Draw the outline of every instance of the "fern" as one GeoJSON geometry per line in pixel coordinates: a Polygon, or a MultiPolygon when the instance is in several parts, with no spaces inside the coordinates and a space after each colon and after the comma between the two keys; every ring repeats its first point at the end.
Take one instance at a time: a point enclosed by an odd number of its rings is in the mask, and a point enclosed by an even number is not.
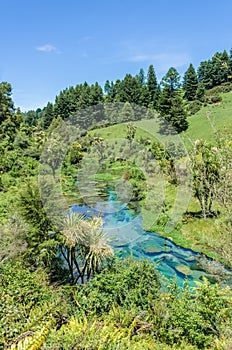
{"type": "Polygon", "coordinates": [[[52,319],[51,319],[43,326],[41,330],[35,333],[31,332],[27,332],[22,334],[16,339],[12,345],[6,348],[6,350],[39,350],[44,343],[44,342],[49,331],[54,324],[54,320],[52,319]]]}

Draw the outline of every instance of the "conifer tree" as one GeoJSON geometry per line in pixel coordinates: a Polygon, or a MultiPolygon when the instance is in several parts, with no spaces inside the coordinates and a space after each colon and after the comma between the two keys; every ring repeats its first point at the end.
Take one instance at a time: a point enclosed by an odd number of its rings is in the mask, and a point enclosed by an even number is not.
{"type": "Polygon", "coordinates": [[[147,84],[149,96],[149,105],[151,106],[155,109],[157,109],[158,105],[159,93],[159,89],[155,72],[153,65],[150,65],[148,71],[147,80],[147,84]]]}
{"type": "Polygon", "coordinates": [[[178,133],[187,129],[188,128],[187,115],[184,104],[180,89],[181,85],[180,84],[180,76],[175,68],[171,67],[167,73],[162,80],[163,89],[160,96],[159,103],[159,109],[162,119],[160,127],[160,131],[165,133],[169,133],[173,131],[174,128],[178,133]]]}
{"type": "Polygon", "coordinates": [[[45,129],[47,129],[50,125],[54,117],[53,104],[49,102],[48,103],[44,111],[42,119],[42,127],[45,129]]]}
{"type": "Polygon", "coordinates": [[[196,72],[192,64],[190,64],[190,65],[186,72],[184,76],[183,87],[183,88],[185,92],[184,97],[189,101],[193,101],[195,98],[198,85],[198,81],[196,72]]]}

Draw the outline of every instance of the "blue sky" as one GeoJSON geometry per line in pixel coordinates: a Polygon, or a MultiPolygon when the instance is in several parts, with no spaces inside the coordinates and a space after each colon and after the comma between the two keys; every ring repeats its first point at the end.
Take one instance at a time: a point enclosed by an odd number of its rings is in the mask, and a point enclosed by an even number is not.
{"type": "Polygon", "coordinates": [[[191,61],[197,67],[202,60],[210,58],[216,51],[229,50],[232,46],[232,0],[216,0],[123,0],[119,1],[101,0],[87,0],[83,1],[75,0],[16,0],[6,1],[0,0],[1,19],[0,23],[1,35],[0,48],[1,52],[0,65],[0,81],[7,81],[11,83],[13,88],[13,99],[16,106],[26,110],[45,106],[49,100],[53,102],[59,91],[67,87],[86,81],[91,84],[97,81],[103,86],[107,79],[112,80],[123,78],[126,73],[136,74],[141,67],[146,71],[149,65],[153,63],[157,75],[159,79],[164,75],[170,66],[175,66],[182,75],[191,61]]]}

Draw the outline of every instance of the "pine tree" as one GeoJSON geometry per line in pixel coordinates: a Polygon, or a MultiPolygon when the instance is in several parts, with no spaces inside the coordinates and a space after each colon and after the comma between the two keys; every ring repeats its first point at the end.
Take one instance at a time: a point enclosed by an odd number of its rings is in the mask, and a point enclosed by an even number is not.
{"type": "Polygon", "coordinates": [[[195,98],[198,85],[198,81],[196,72],[192,64],[190,64],[190,65],[186,72],[184,76],[183,86],[184,92],[185,90],[184,98],[185,98],[189,101],[193,101],[195,98]]]}
{"type": "Polygon", "coordinates": [[[120,82],[116,88],[116,94],[115,101],[120,102],[125,102],[134,103],[140,105],[146,105],[147,101],[146,94],[146,90],[145,92],[146,87],[141,84],[135,76],[134,78],[131,74],[126,74],[125,78],[120,82]]]}
{"type": "Polygon", "coordinates": [[[46,129],[49,127],[54,117],[53,104],[49,102],[48,103],[44,111],[42,119],[42,123],[41,123],[43,128],[46,129]]]}
{"type": "Polygon", "coordinates": [[[196,100],[201,101],[199,102],[204,102],[205,98],[205,88],[203,83],[201,82],[199,83],[198,84],[198,85],[196,93],[196,100]]]}
{"type": "Polygon", "coordinates": [[[159,89],[155,72],[153,65],[150,65],[148,71],[147,80],[147,84],[149,96],[149,105],[153,107],[155,109],[157,109],[159,96],[159,89]]]}
{"type": "Polygon", "coordinates": [[[14,111],[14,106],[13,102],[11,98],[12,89],[10,84],[6,82],[2,82],[1,84],[0,82],[0,124],[10,116],[11,116],[14,111]]]}
{"type": "Polygon", "coordinates": [[[96,82],[95,84],[91,86],[90,95],[90,104],[93,105],[97,105],[103,103],[103,91],[100,85],[96,82]]]}
{"type": "Polygon", "coordinates": [[[207,60],[209,61],[204,61],[200,63],[200,65],[198,69],[198,81],[204,84],[205,89],[211,89],[213,86],[213,66],[211,60],[207,60]]]}
{"type": "Polygon", "coordinates": [[[140,84],[141,83],[143,86],[145,83],[146,79],[145,78],[145,74],[143,69],[140,69],[139,73],[138,74],[137,76],[136,74],[136,78],[140,84]]]}
{"type": "Polygon", "coordinates": [[[105,102],[114,102],[115,97],[116,93],[116,87],[117,85],[112,81],[107,80],[104,86],[104,91],[106,95],[105,98],[105,102]]]}
{"type": "Polygon", "coordinates": [[[162,119],[160,127],[160,131],[166,133],[171,133],[175,129],[178,133],[187,129],[188,128],[187,115],[181,94],[180,87],[181,87],[180,82],[180,76],[175,68],[171,67],[167,73],[164,77],[161,82],[163,89],[160,96],[159,103],[159,109],[162,119]]]}
{"type": "Polygon", "coordinates": [[[212,74],[213,86],[217,86],[228,81],[229,72],[230,68],[230,59],[228,54],[227,53],[225,49],[222,53],[216,52],[212,58],[212,74]]]}
{"type": "Polygon", "coordinates": [[[230,80],[232,80],[232,47],[230,50],[229,61],[230,75],[230,80]]]}

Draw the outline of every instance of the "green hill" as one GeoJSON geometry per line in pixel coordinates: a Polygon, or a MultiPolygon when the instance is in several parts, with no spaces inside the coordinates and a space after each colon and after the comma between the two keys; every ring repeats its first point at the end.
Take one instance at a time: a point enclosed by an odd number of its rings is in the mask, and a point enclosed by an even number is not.
{"type": "MultiPolygon", "coordinates": [[[[222,94],[222,101],[219,103],[208,105],[201,108],[200,111],[193,115],[188,118],[189,123],[189,127],[187,131],[180,134],[189,149],[189,147],[194,141],[198,139],[202,139],[210,141],[213,141],[215,132],[221,132],[225,130],[232,133],[232,91],[227,93],[222,94]]],[[[92,130],[89,134],[96,134],[106,139],[125,138],[126,134],[126,123],[122,123],[103,128],[92,130]]],[[[146,136],[153,139],[150,133],[147,132],[140,128],[144,126],[144,121],[138,121],[133,123],[137,126],[136,136],[135,139],[138,140],[138,138],[146,136]]],[[[146,125],[149,130],[149,124],[153,125],[153,120],[146,120],[146,125]]],[[[158,132],[158,125],[157,130],[158,132]]]]}
{"type": "Polygon", "coordinates": [[[187,145],[189,142],[193,142],[197,139],[202,139],[212,141],[214,137],[214,132],[221,132],[225,130],[230,133],[232,132],[232,92],[228,92],[221,95],[223,100],[219,103],[205,106],[198,112],[192,116],[188,118],[189,123],[189,127],[187,131],[182,133],[187,145]]]}

